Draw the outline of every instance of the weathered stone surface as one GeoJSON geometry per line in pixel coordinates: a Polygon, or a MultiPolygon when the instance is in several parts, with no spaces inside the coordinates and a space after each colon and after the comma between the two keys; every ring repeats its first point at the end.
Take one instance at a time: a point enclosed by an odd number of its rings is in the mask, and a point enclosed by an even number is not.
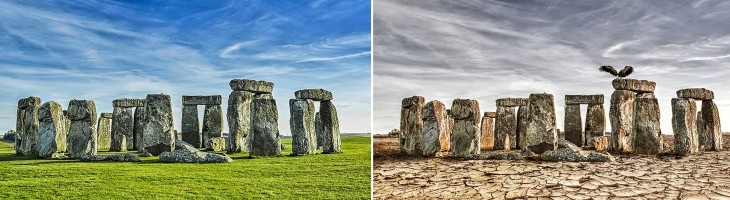
{"type": "Polygon", "coordinates": [[[143,137],[144,125],[144,107],[136,107],[134,113],[134,148],[141,152],[142,151],[141,144],[143,140],[142,135],[143,137]]]}
{"type": "MultiPolygon", "coordinates": [[[[590,104],[587,109],[585,129],[585,138],[592,138],[602,136],[605,134],[606,122],[604,109],[603,104],[590,104]]],[[[593,148],[593,144],[594,143],[591,142],[587,143],[587,147],[593,148]]]]}
{"type": "Polygon", "coordinates": [[[18,105],[16,127],[17,135],[16,133],[15,147],[17,155],[35,156],[38,155],[38,137],[39,125],[38,110],[41,105],[41,99],[38,97],[29,97],[18,100],[18,105]]]}
{"type": "Polygon", "coordinates": [[[494,143],[493,149],[498,150],[507,150],[511,149],[510,135],[517,135],[517,122],[516,115],[514,107],[510,107],[498,106],[496,112],[495,132],[494,143]]]}
{"type": "Polygon", "coordinates": [[[634,102],[634,118],[633,131],[635,135],[634,148],[634,153],[639,154],[655,155],[662,152],[662,147],[660,123],[660,113],[657,99],[645,98],[637,98],[634,102]]]}
{"type": "Polygon", "coordinates": [[[480,129],[481,129],[481,142],[480,140],[481,149],[488,150],[492,150],[494,146],[495,135],[494,134],[494,119],[485,115],[485,116],[482,117],[480,129]]]}
{"type": "Polygon", "coordinates": [[[232,91],[229,96],[228,103],[227,118],[229,129],[229,137],[227,149],[227,153],[236,153],[248,151],[247,145],[251,124],[251,102],[253,98],[253,93],[244,91],[232,91]]]}
{"type": "Polygon", "coordinates": [[[227,142],[226,143],[226,138],[222,137],[216,137],[206,140],[205,145],[206,152],[207,151],[225,151],[227,142]]]}
{"type": "Polygon", "coordinates": [[[522,155],[518,153],[508,152],[487,152],[483,153],[477,154],[467,156],[466,159],[473,160],[522,160],[523,156],[522,155]]]}
{"type": "Polygon", "coordinates": [[[634,143],[633,124],[634,118],[633,120],[635,93],[628,90],[615,90],[611,97],[611,102],[609,118],[610,118],[612,130],[611,139],[611,149],[616,152],[623,153],[634,153],[634,143]]]}
{"type": "Polygon", "coordinates": [[[524,146],[526,146],[526,134],[527,128],[528,114],[529,114],[528,110],[528,106],[519,106],[517,114],[517,129],[516,134],[514,137],[510,134],[510,147],[513,149],[519,149],[524,146]]]}
{"type": "MultiPolygon", "coordinates": [[[[400,128],[401,132],[400,139],[400,147],[401,153],[408,155],[422,155],[422,132],[423,128],[422,111],[426,99],[420,96],[414,96],[412,97],[404,98],[402,101],[402,105],[400,123],[400,128]]],[[[324,114],[320,110],[320,115],[324,114]]]]}
{"type": "Polygon", "coordinates": [[[496,116],[496,112],[484,112],[483,116],[486,117],[492,118],[496,118],[497,114],[496,116]]]}
{"type": "Polygon", "coordinates": [[[699,134],[704,138],[704,144],[705,150],[712,151],[720,151],[723,149],[722,144],[722,136],[721,127],[718,109],[717,105],[711,100],[703,100],[702,103],[701,114],[702,112],[702,125],[704,126],[702,130],[699,134]]]}
{"type": "Polygon", "coordinates": [[[278,124],[278,112],[276,107],[276,103],[274,99],[258,99],[254,98],[252,102],[252,110],[251,114],[252,118],[249,146],[249,156],[279,156],[281,152],[280,146],[278,124]]]}
{"type": "Polygon", "coordinates": [[[450,147],[454,157],[467,157],[473,155],[479,154],[481,149],[480,140],[481,133],[478,126],[481,112],[479,110],[479,106],[477,100],[465,99],[455,99],[452,104],[451,110],[454,117],[454,125],[451,136],[451,143],[450,147]]]}
{"type": "Polygon", "coordinates": [[[541,153],[534,150],[531,146],[543,144],[553,145],[552,150],[556,150],[557,144],[556,119],[554,105],[553,95],[545,93],[532,93],[529,98],[528,118],[525,145],[531,148],[534,152],[539,154],[541,153]]]}
{"type": "Polygon", "coordinates": [[[439,138],[441,146],[441,150],[444,151],[450,151],[451,147],[451,137],[450,139],[455,120],[449,115],[451,109],[447,109],[447,126],[445,132],[445,134],[441,134],[441,137],[439,138]]]}
{"type": "Polygon", "coordinates": [[[164,94],[149,94],[146,98],[144,124],[142,147],[145,151],[150,153],[153,155],[158,155],[164,151],[169,151],[174,148],[174,141],[175,141],[173,120],[171,104],[171,96],[164,94]]]}
{"type": "Polygon", "coordinates": [[[38,156],[42,158],[50,157],[57,152],[65,152],[66,146],[66,136],[64,131],[65,123],[61,105],[53,101],[44,103],[39,109],[38,114],[39,121],[38,140],[38,156]]]}
{"type": "Polygon", "coordinates": [[[254,93],[272,93],[274,85],[272,82],[254,80],[246,79],[232,79],[229,84],[232,90],[237,91],[248,91],[254,93]]]}
{"type": "Polygon", "coordinates": [[[688,88],[686,89],[682,89],[677,91],[677,97],[680,98],[689,98],[697,100],[710,100],[714,99],[714,92],[710,90],[703,88],[688,88]]]}
{"type": "Polygon", "coordinates": [[[73,159],[78,158],[84,155],[96,155],[97,149],[97,133],[96,128],[97,116],[95,103],[90,100],[78,100],[74,99],[69,102],[68,113],[70,120],[71,119],[69,132],[67,138],[67,153],[68,157],[73,159]]]}
{"type": "MultiPolygon", "coordinates": [[[[317,148],[320,149],[323,147],[324,135],[322,129],[322,124],[321,117],[319,111],[317,111],[315,115],[315,131],[317,139],[317,148]]],[[[400,131],[398,131],[398,135],[396,136],[400,136],[400,131]]]]}
{"type": "Polygon", "coordinates": [[[637,93],[636,96],[636,98],[656,98],[654,94],[655,93],[637,93]]]}
{"type": "Polygon", "coordinates": [[[125,162],[141,162],[140,157],[133,153],[123,153],[125,154],[104,155],[83,155],[78,159],[83,162],[89,162],[104,161],[125,162]]]}
{"type": "Polygon", "coordinates": [[[111,142],[109,150],[117,152],[121,151],[132,150],[134,147],[134,120],[133,109],[130,107],[115,107],[114,109],[112,122],[111,135],[111,142]]]}
{"type": "Polygon", "coordinates": [[[556,162],[560,161],[575,162],[606,162],[615,161],[615,158],[609,154],[600,153],[588,151],[577,151],[567,148],[562,148],[552,151],[547,151],[540,155],[540,159],[544,161],[551,161],[556,162]]]}
{"type": "Polygon", "coordinates": [[[600,94],[596,95],[565,95],[565,104],[567,105],[588,104],[603,104],[604,102],[604,95],[600,94]]]}
{"type": "Polygon", "coordinates": [[[684,156],[691,154],[698,153],[699,151],[698,133],[696,127],[696,116],[697,108],[694,99],[680,98],[672,98],[672,125],[675,145],[674,150],[675,155],[684,156]]]}
{"type": "Polygon", "coordinates": [[[610,145],[609,140],[610,142],[610,137],[608,136],[594,136],[591,141],[592,145],[591,145],[596,151],[600,152],[604,152],[609,150],[610,149],[610,145]]]}
{"type": "Polygon", "coordinates": [[[221,105],[221,95],[200,96],[193,96],[183,95],[182,98],[182,103],[184,106],[189,105],[221,105]]]}
{"type": "Polygon", "coordinates": [[[182,140],[194,146],[199,148],[203,147],[203,138],[202,134],[200,130],[200,125],[198,115],[198,111],[197,106],[193,105],[185,105],[182,109],[182,120],[181,122],[182,140]]]}
{"type": "Polygon", "coordinates": [[[164,152],[160,154],[160,162],[175,163],[230,163],[234,161],[230,157],[226,155],[222,155],[198,151],[180,150],[176,150],[171,152],[164,152]]]}
{"type": "Polygon", "coordinates": [[[113,113],[103,112],[100,114],[100,118],[112,119],[113,117],[113,113]]]}
{"type": "Polygon", "coordinates": [[[526,106],[528,103],[528,99],[526,98],[501,98],[496,100],[496,106],[513,107],[522,106],[526,106]]]}
{"type": "Polygon", "coordinates": [[[704,150],[706,147],[706,145],[705,130],[706,132],[705,128],[702,111],[700,106],[699,110],[696,115],[696,126],[698,138],[698,147],[700,150],[704,150]]]}
{"type": "Polygon", "coordinates": [[[423,124],[422,136],[423,156],[434,156],[441,148],[441,142],[440,138],[446,134],[446,129],[448,125],[448,121],[447,116],[445,105],[439,101],[435,100],[429,102],[424,106],[422,114],[423,124]]]}
{"type": "Polygon", "coordinates": [[[143,99],[139,99],[121,98],[123,99],[119,99],[113,100],[113,106],[116,107],[142,107],[144,106],[145,100],[143,99]]]}
{"type": "Polygon", "coordinates": [[[295,92],[295,97],[299,99],[310,99],[316,101],[329,101],[333,100],[333,97],[331,92],[323,89],[302,89],[304,90],[299,90],[295,92]]]}
{"type": "Polygon", "coordinates": [[[639,93],[650,93],[654,92],[656,85],[656,83],[652,81],[645,80],[629,79],[621,78],[617,78],[612,81],[613,88],[616,90],[628,90],[639,93]]]}
{"type": "Polygon", "coordinates": [[[282,143],[280,144],[280,148],[282,151],[287,149],[287,148],[286,144],[282,143]]]}
{"type": "Polygon", "coordinates": [[[317,139],[315,127],[315,109],[314,102],[310,99],[290,99],[289,103],[290,111],[290,126],[292,137],[292,149],[293,155],[302,155],[315,154],[317,150],[317,139]]]}
{"type": "MultiPolygon", "coordinates": [[[[337,112],[334,104],[330,101],[320,101],[320,112],[322,122],[323,144],[323,153],[341,153],[341,142],[340,135],[339,122],[337,112]]],[[[420,149],[417,153],[421,153],[420,149]]],[[[420,117],[420,113],[417,115],[420,117]]],[[[417,132],[420,133],[420,131],[417,132]]]]}
{"type": "Polygon", "coordinates": [[[580,105],[565,105],[564,129],[565,133],[565,139],[569,141],[574,144],[582,146],[586,143],[585,136],[583,133],[583,129],[581,116],[580,109],[580,105]]]}
{"type": "Polygon", "coordinates": [[[109,150],[111,146],[111,127],[112,123],[110,118],[101,118],[101,116],[98,120],[97,127],[97,147],[98,151],[109,151],[109,150]]]}
{"type": "Polygon", "coordinates": [[[208,139],[218,137],[222,137],[223,119],[222,109],[220,105],[206,105],[203,118],[203,123],[202,132],[203,140],[207,141],[208,139]]]}

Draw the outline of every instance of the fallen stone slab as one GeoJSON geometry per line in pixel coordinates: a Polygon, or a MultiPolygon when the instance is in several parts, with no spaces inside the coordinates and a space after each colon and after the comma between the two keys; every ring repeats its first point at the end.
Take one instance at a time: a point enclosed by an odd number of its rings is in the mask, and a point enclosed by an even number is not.
{"type": "Polygon", "coordinates": [[[206,141],[205,144],[206,151],[225,151],[226,149],[226,138],[222,137],[213,137],[215,138],[211,138],[206,141]]]}
{"type": "Polygon", "coordinates": [[[234,161],[228,156],[212,153],[198,151],[180,150],[176,150],[171,152],[165,152],[161,153],[159,157],[161,162],[174,163],[230,163],[234,161]]]}
{"type": "Polygon", "coordinates": [[[680,98],[672,98],[672,125],[675,145],[674,150],[675,155],[680,156],[685,156],[691,154],[699,153],[699,138],[696,126],[696,117],[697,107],[694,99],[680,98]]]}
{"type": "Polygon", "coordinates": [[[677,91],[677,97],[680,98],[689,98],[697,100],[710,100],[714,99],[714,92],[710,90],[703,88],[688,88],[686,89],[682,89],[677,91]]]}
{"type": "Polygon", "coordinates": [[[496,112],[484,112],[483,116],[486,117],[492,118],[496,118],[496,114],[497,116],[496,112]]]}
{"type": "Polygon", "coordinates": [[[589,151],[582,151],[584,150],[577,151],[567,148],[563,148],[552,151],[547,151],[540,155],[540,160],[544,161],[559,162],[563,161],[566,162],[609,162],[616,161],[614,157],[607,153],[601,153],[589,151]]]}
{"type": "Polygon", "coordinates": [[[446,133],[446,129],[448,125],[448,121],[447,116],[445,105],[441,102],[437,100],[427,102],[423,109],[423,126],[422,135],[423,156],[434,156],[441,148],[440,138],[446,133]]]}
{"type": "Polygon", "coordinates": [[[38,114],[39,121],[38,140],[38,156],[42,158],[50,157],[57,152],[65,152],[66,146],[66,135],[64,131],[65,123],[61,105],[53,101],[44,103],[39,109],[38,114]]]}
{"type": "Polygon", "coordinates": [[[123,153],[125,154],[104,155],[84,155],[79,158],[80,161],[85,162],[107,161],[122,162],[141,162],[139,156],[133,153],[123,153]]]}
{"type": "Polygon", "coordinates": [[[525,141],[525,146],[529,147],[534,152],[539,154],[542,150],[556,150],[557,135],[556,118],[554,106],[553,95],[546,93],[534,93],[529,96],[529,101],[527,129],[525,141]],[[546,148],[538,148],[537,150],[532,146],[537,146],[546,148]]]}
{"type": "Polygon", "coordinates": [[[183,150],[194,151],[198,151],[198,149],[192,145],[182,140],[176,140],[175,143],[174,149],[170,150],[183,150]]]}
{"type": "Polygon", "coordinates": [[[520,153],[508,152],[486,152],[478,154],[470,155],[466,157],[465,158],[469,160],[520,160],[524,159],[522,155],[520,153]]]}
{"type": "Polygon", "coordinates": [[[333,97],[331,92],[323,89],[302,89],[304,90],[299,90],[295,92],[295,97],[298,99],[310,99],[316,101],[329,101],[333,100],[333,97]]]}
{"type": "Polygon", "coordinates": [[[146,96],[145,115],[145,120],[143,134],[142,148],[153,155],[158,155],[164,151],[168,151],[174,147],[175,135],[171,104],[171,97],[166,94],[150,94],[146,96]]]}
{"type": "Polygon", "coordinates": [[[272,93],[274,85],[272,82],[263,81],[247,79],[232,79],[229,84],[232,90],[237,91],[247,91],[258,94],[261,93],[272,93]]]}
{"type": "Polygon", "coordinates": [[[612,129],[611,140],[611,148],[614,152],[627,153],[633,153],[634,139],[631,135],[633,131],[633,117],[634,101],[636,97],[634,92],[627,90],[615,90],[611,97],[611,102],[609,114],[609,117],[612,129]]]}
{"type": "Polygon", "coordinates": [[[113,106],[116,107],[143,107],[145,103],[145,99],[136,99],[124,98],[120,98],[122,99],[117,99],[113,100],[113,106]]]}
{"type": "Polygon", "coordinates": [[[514,107],[521,106],[526,106],[528,103],[528,99],[526,98],[501,98],[496,100],[496,106],[514,107]]]}
{"type": "MultiPolygon", "coordinates": [[[[400,140],[400,152],[406,155],[422,155],[422,140],[423,120],[422,115],[423,107],[425,104],[425,98],[421,96],[414,96],[412,97],[404,98],[402,101],[400,124],[401,135],[399,136],[400,140]]],[[[324,114],[321,110],[320,115],[324,114]]]]}
{"type": "Polygon", "coordinates": [[[644,80],[631,79],[617,78],[612,81],[612,84],[615,90],[628,90],[639,93],[653,93],[655,89],[656,85],[656,83],[652,81],[644,80]]]}
{"type": "Polygon", "coordinates": [[[565,95],[565,104],[567,105],[588,104],[603,104],[604,102],[604,95],[600,94],[598,95],[565,95]]]}
{"type": "Polygon", "coordinates": [[[221,105],[221,95],[200,96],[189,96],[186,95],[182,96],[182,104],[185,105],[221,105]]]}

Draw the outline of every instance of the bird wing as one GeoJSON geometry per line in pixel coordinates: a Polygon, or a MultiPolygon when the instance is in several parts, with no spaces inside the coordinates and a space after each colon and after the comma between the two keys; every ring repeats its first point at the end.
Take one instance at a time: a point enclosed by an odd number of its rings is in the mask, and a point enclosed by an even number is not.
{"type": "Polygon", "coordinates": [[[618,74],[618,72],[611,66],[601,66],[599,69],[600,71],[609,73],[613,75],[613,76],[617,76],[618,74]]]}
{"type": "Polygon", "coordinates": [[[633,67],[629,66],[625,66],[624,69],[622,69],[619,73],[619,77],[625,77],[629,75],[633,72],[633,67]]]}

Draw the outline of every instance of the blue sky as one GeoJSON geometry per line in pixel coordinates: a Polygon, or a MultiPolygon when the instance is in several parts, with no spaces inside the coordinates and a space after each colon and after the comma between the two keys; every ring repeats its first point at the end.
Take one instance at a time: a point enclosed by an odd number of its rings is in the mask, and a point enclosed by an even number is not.
{"type": "Polygon", "coordinates": [[[70,99],[90,99],[96,102],[98,112],[112,112],[112,100],[119,98],[142,98],[151,93],[171,94],[176,128],[180,127],[182,95],[223,95],[224,113],[230,89],[227,83],[233,78],[244,78],[275,82],[274,97],[279,108],[279,126],[282,134],[289,135],[289,115],[288,100],[294,97],[294,91],[306,88],[323,88],[333,92],[342,132],[370,132],[370,6],[370,0],[343,1],[329,0],[305,1],[182,1],[0,1],[0,110],[0,130],[15,129],[17,100],[29,96],[39,96],[44,101],[56,101],[67,107],[70,99]]]}

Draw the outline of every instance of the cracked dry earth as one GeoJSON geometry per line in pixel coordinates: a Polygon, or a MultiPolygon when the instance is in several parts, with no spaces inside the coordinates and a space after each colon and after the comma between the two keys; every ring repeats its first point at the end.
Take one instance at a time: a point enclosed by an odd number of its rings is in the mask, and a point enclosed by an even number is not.
{"type": "MultiPolygon", "coordinates": [[[[730,151],[714,152],[707,152],[678,159],[671,156],[658,157],[642,156],[616,156],[616,162],[597,163],[544,162],[530,161],[486,160],[461,160],[446,158],[398,157],[398,138],[374,138],[374,199],[436,199],[440,198],[455,199],[730,199],[730,151]]],[[[730,137],[724,136],[725,148],[729,147],[730,137]]]]}

